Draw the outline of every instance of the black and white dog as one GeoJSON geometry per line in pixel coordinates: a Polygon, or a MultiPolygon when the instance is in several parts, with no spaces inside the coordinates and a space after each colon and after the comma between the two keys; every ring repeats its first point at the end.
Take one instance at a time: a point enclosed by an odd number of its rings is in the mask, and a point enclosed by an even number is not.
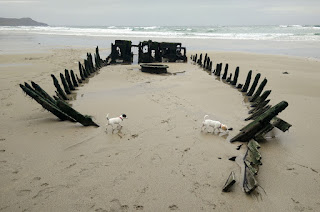
{"type": "Polygon", "coordinates": [[[107,132],[107,128],[110,124],[112,127],[112,132],[116,129],[118,129],[118,131],[120,131],[122,127],[123,126],[119,124],[125,119],[127,119],[127,116],[124,114],[120,115],[119,117],[111,118],[109,119],[108,115],[110,114],[107,114],[106,119],[107,119],[106,130],[107,132]],[[117,126],[115,129],[114,127],[116,124],[117,126]]]}

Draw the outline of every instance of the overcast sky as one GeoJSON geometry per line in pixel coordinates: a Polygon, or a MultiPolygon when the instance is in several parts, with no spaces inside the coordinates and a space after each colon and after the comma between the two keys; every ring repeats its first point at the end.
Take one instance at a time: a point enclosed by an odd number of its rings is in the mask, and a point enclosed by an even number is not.
{"type": "Polygon", "coordinates": [[[118,26],[176,26],[181,25],[185,26],[190,25],[280,25],[291,24],[301,24],[320,25],[320,0],[0,0],[0,17],[15,18],[29,17],[37,21],[46,23],[54,26],[67,25],[118,26]]]}

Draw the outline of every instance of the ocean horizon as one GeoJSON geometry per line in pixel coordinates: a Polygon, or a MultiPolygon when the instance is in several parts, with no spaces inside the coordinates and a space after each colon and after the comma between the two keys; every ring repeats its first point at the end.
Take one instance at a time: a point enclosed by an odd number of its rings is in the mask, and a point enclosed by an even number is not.
{"type": "Polygon", "coordinates": [[[87,47],[92,46],[110,47],[110,43],[117,39],[121,39],[132,40],[135,45],[140,41],[147,40],[180,42],[190,50],[236,51],[257,53],[286,55],[308,57],[320,59],[320,25],[257,25],[247,26],[242,26],[0,26],[0,54],[10,52],[34,50],[34,44],[41,45],[41,48],[45,47],[52,48],[60,48],[63,46],[83,46],[87,47]]]}

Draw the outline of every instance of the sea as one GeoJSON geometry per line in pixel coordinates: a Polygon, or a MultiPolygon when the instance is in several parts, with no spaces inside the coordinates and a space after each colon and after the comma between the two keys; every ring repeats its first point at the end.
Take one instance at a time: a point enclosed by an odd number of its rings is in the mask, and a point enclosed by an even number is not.
{"type": "Polygon", "coordinates": [[[252,26],[47,26],[43,27],[29,26],[20,26],[16,27],[4,26],[0,26],[0,54],[35,51],[48,48],[62,48],[67,46],[78,47],[91,47],[98,46],[104,48],[110,48],[110,44],[117,39],[131,40],[135,44],[145,40],[152,40],[162,42],[181,42],[188,50],[195,51],[224,51],[245,52],[266,54],[287,55],[320,59],[320,25],[256,25],[252,26]]]}

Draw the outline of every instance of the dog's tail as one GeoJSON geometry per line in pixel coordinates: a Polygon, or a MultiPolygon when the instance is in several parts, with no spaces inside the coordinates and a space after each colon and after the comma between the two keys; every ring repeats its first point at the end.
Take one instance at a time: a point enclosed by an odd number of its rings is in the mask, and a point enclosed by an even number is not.
{"type": "Polygon", "coordinates": [[[207,119],[205,118],[209,116],[207,115],[204,116],[204,121],[207,119]]]}
{"type": "Polygon", "coordinates": [[[106,117],[106,118],[109,124],[109,116],[108,118],[109,112],[106,117]]]}

